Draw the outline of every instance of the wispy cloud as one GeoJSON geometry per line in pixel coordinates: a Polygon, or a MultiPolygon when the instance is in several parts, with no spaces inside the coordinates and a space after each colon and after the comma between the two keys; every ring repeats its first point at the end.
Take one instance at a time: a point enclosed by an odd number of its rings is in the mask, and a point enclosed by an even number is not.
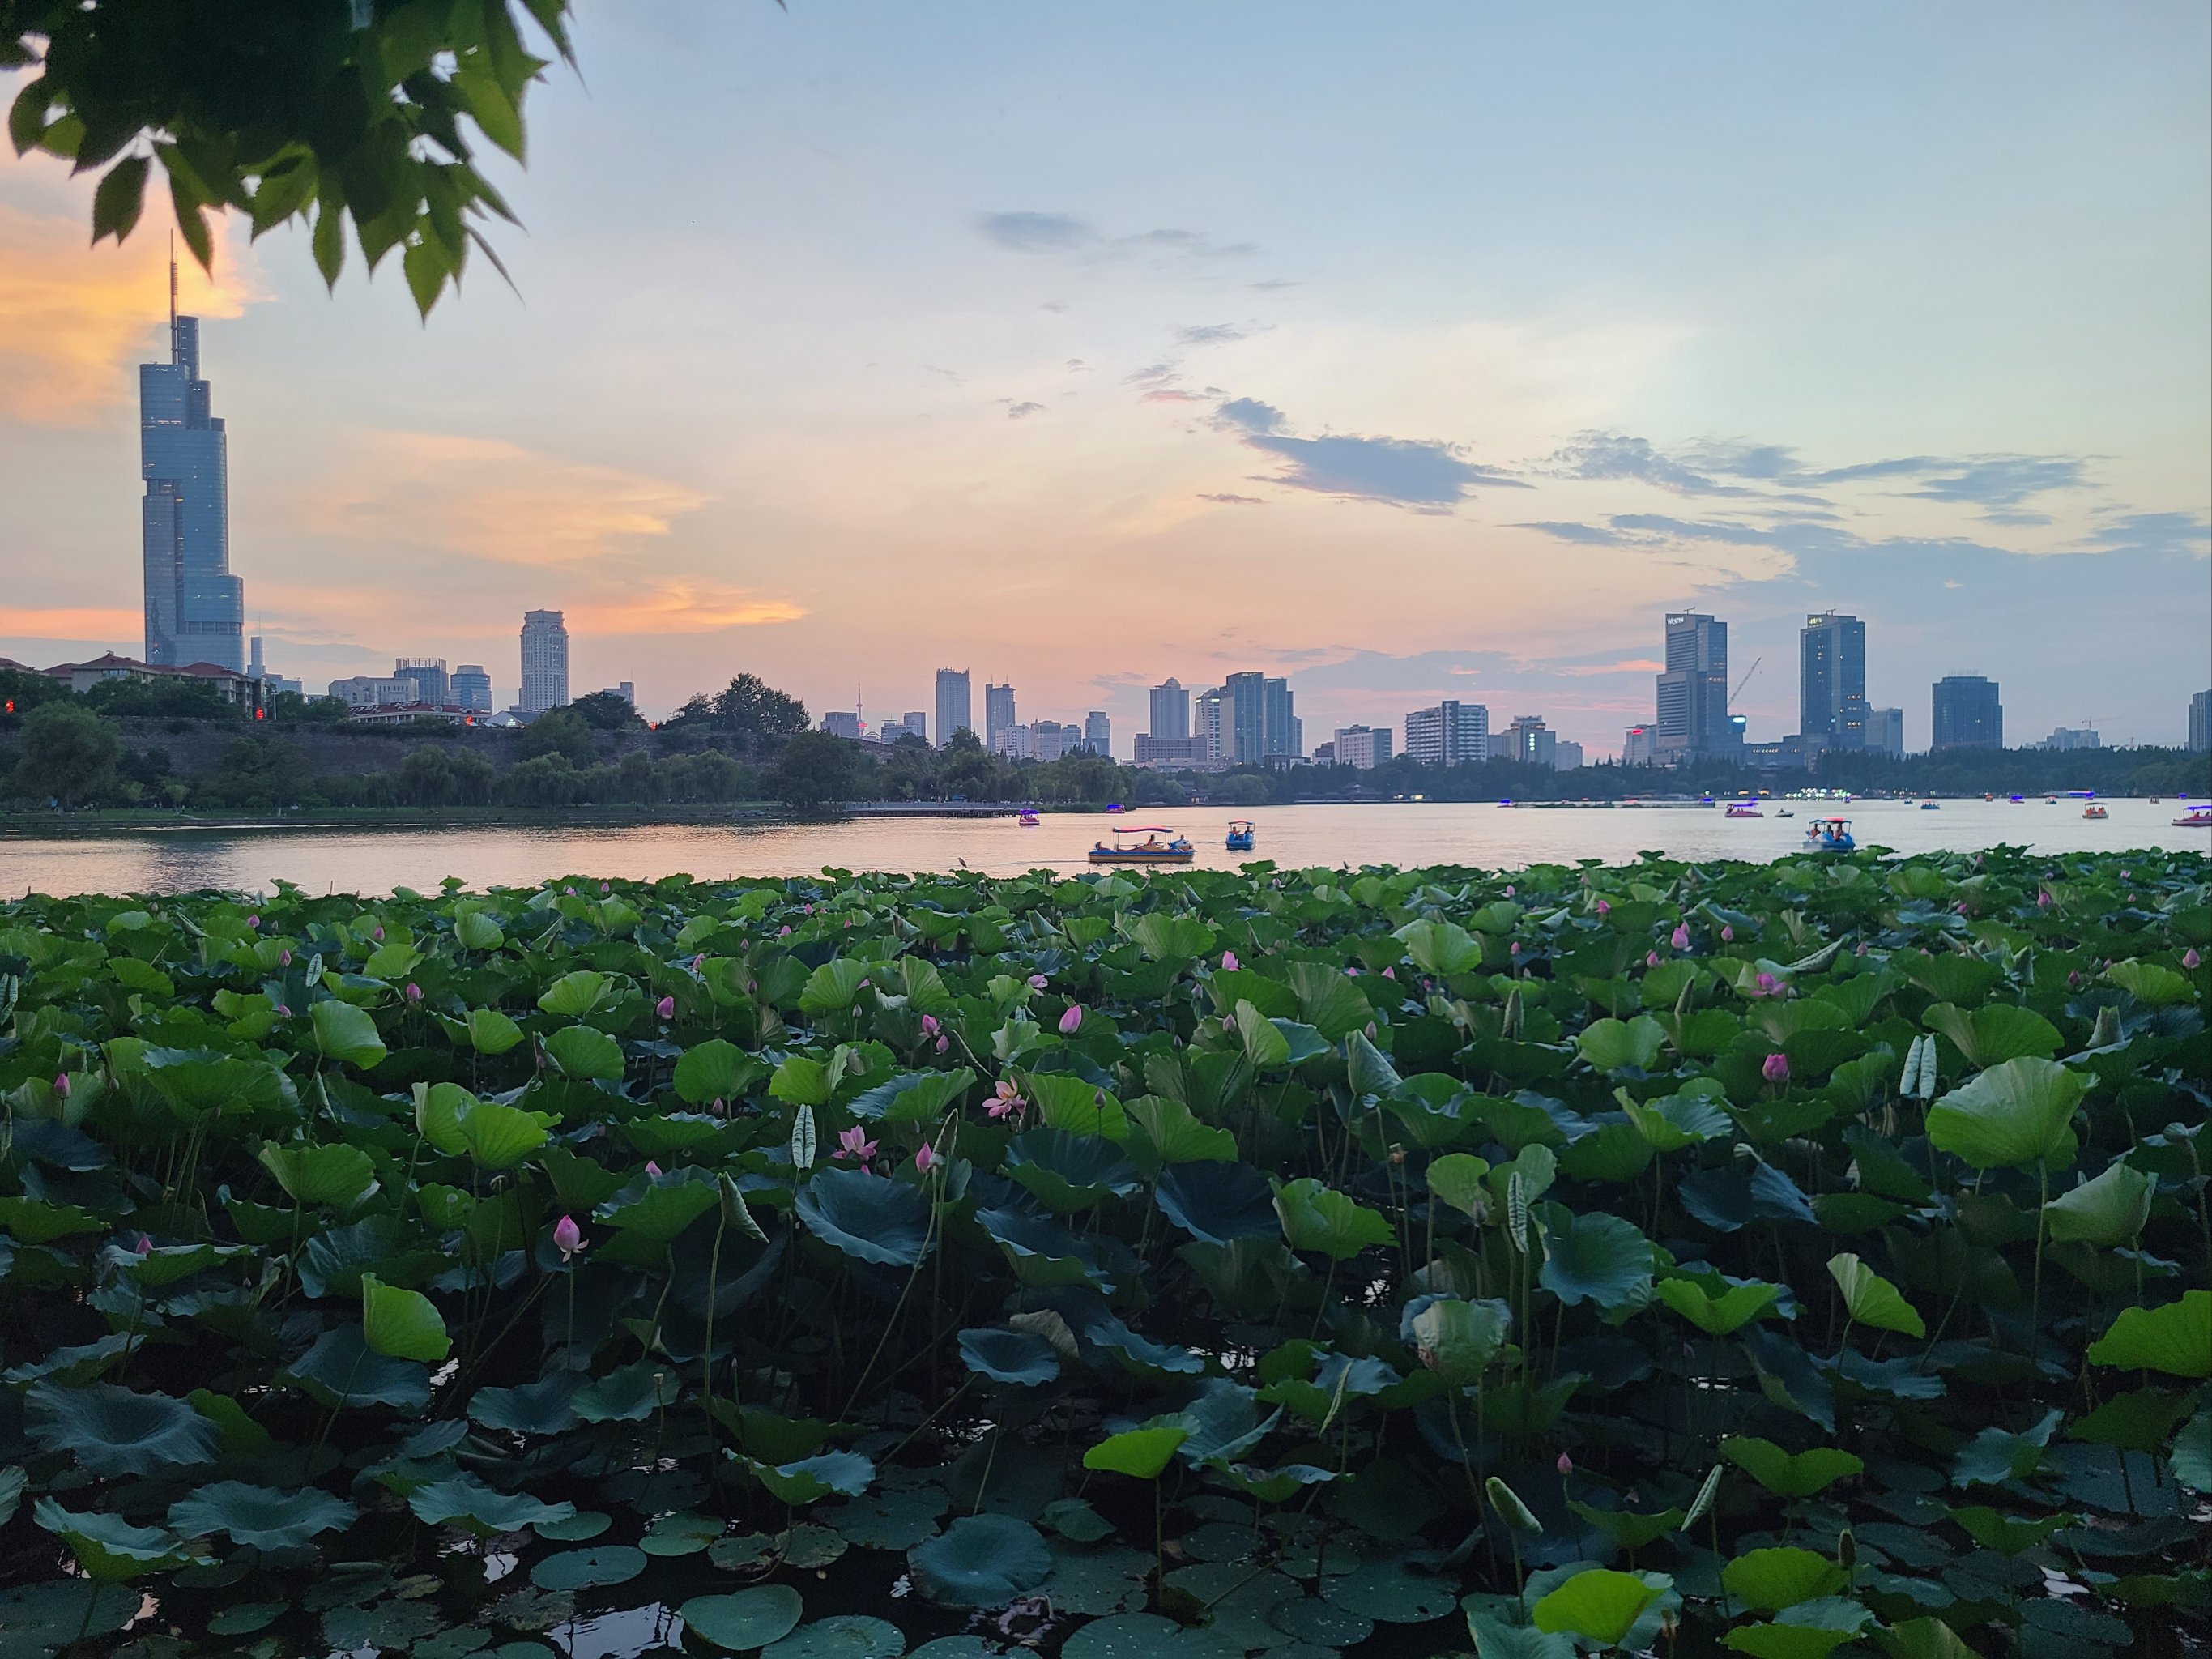
{"type": "Polygon", "coordinates": [[[1099,233],[1085,222],[1069,215],[1030,210],[979,214],[974,221],[978,230],[990,240],[1015,251],[1032,252],[1066,251],[1099,241],[1099,233]]]}
{"type": "Polygon", "coordinates": [[[1251,337],[1249,331],[1234,324],[1222,323],[1212,325],[1185,326],[1176,330],[1176,340],[1184,347],[1196,347],[1238,342],[1251,337]]]}
{"type": "Polygon", "coordinates": [[[1198,499],[1224,505],[1247,506],[1266,505],[1262,498],[1232,493],[1200,493],[1198,499]]]}
{"type": "Polygon", "coordinates": [[[592,592],[568,601],[565,608],[571,629],[601,635],[653,636],[667,633],[697,634],[799,621],[807,614],[802,607],[740,587],[682,578],[592,592]]]}
{"type": "Polygon", "coordinates": [[[1154,253],[1185,259],[1205,261],[1242,258],[1259,252],[1255,244],[1220,240],[1209,233],[1178,228],[1160,228],[1128,234],[1109,234],[1083,218],[1059,211],[1023,210],[977,213],[971,222],[981,235],[1006,248],[1024,253],[1056,254],[1084,253],[1103,256],[1154,253]]]}
{"type": "Polygon", "coordinates": [[[1358,435],[1291,436],[1285,431],[1285,417],[1280,410],[1255,399],[1239,398],[1221,402],[1216,411],[1217,424],[1238,434],[1244,446],[1278,459],[1284,469],[1267,480],[1280,486],[1347,500],[1370,501],[1424,511],[1447,511],[1480,488],[1528,488],[1520,479],[1464,459],[1460,447],[1446,442],[1358,435]]]}
{"type": "Polygon", "coordinates": [[[1021,420],[1037,413],[1043,412],[1046,406],[1035,401],[1022,401],[1012,404],[1006,410],[1008,419],[1021,420]]]}
{"type": "Polygon", "coordinates": [[[1663,453],[1644,438],[1601,431],[1583,431],[1545,459],[1542,469],[1556,477],[1584,481],[1638,480],[1677,494],[1743,496],[1756,493],[1742,486],[1723,483],[1711,475],[1663,453]]]}

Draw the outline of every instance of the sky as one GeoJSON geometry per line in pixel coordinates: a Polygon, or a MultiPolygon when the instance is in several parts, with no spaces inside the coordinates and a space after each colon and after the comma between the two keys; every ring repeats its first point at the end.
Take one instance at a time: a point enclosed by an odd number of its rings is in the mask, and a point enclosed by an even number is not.
{"type": "MultiPolygon", "coordinates": [[[[576,0],[577,70],[554,67],[530,97],[528,167],[490,167],[525,225],[492,232],[516,291],[480,264],[422,324],[393,262],[324,290],[300,231],[221,234],[213,276],[183,276],[230,447],[232,562],[273,670],[321,685],[413,655],[485,664],[502,705],[515,697],[521,611],[566,611],[575,695],[629,679],[649,716],[750,671],[824,710],[928,710],[938,666],[1015,685],[1024,720],[1109,712],[1125,758],[1158,679],[1201,688],[1241,669],[1289,675],[1309,744],[1449,697],[1544,717],[1597,758],[1650,717],[1667,610],[1723,617],[1753,741],[1797,729],[1796,635],[1808,612],[1834,608],[1867,619],[1869,700],[1903,709],[1908,747],[1926,746],[1933,679],[1975,672],[2001,681],[2008,741],[2093,723],[2109,742],[2179,743],[2189,695],[2212,684],[2212,21],[2202,3],[1522,8],[1288,0],[1042,8],[1011,0],[674,0],[648,7],[576,0]]],[[[88,247],[91,179],[0,147],[0,654],[40,665],[141,645],[135,368],[162,349],[167,222],[152,206],[127,244],[88,247]]]]}

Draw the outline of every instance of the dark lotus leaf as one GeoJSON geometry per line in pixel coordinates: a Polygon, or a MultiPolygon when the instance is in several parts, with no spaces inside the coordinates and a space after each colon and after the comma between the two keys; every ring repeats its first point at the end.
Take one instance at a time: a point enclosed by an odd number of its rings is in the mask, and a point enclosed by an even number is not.
{"type": "Polygon", "coordinates": [[[1048,1340],[1030,1332],[987,1328],[963,1329],[957,1339],[961,1355],[970,1369],[994,1382],[1026,1387],[1053,1381],[1060,1373],[1059,1359],[1048,1340]]]}
{"type": "Polygon", "coordinates": [[[310,1297],[358,1297],[362,1273],[373,1272],[381,1282],[416,1289],[450,1260],[440,1251],[408,1249],[420,1238],[396,1216],[380,1212],[350,1224],[325,1230],[307,1241],[300,1266],[301,1287],[310,1297]]]}
{"type": "Polygon", "coordinates": [[[896,1659],[906,1651],[906,1638],[898,1627],[883,1620],[860,1614],[836,1614],[804,1626],[763,1651],[763,1659],[896,1659]]]}
{"type": "Polygon", "coordinates": [[[325,1331],[284,1374],[299,1382],[319,1403],[327,1407],[380,1405],[411,1413],[428,1405],[430,1397],[429,1367],[420,1362],[380,1356],[368,1348],[361,1325],[347,1324],[325,1331]]]}
{"type": "Polygon", "coordinates": [[[1588,1300],[1606,1310],[1632,1304],[1649,1291],[1653,1279],[1652,1244],[1633,1224],[1602,1212],[1570,1216],[1565,1225],[1551,1231],[1539,1281],[1570,1308],[1588,1300]]]}
{"type": "Polygon", "coordinates": [[[799,1194],[794,1207],[800,1219],[817,1237],[858,1260],[889,1267],[912,1267],[921,1261],[930,1245],[930,1200],[918,1188],[861,1170],[816,1170],[799,1194]]]}
{"type": "Polygon", "coordinates": [[[1043,1581],[1051,1569],[1051,1557],[1041,1534],[1027,1522],[1003,1516],[978,1514],[956,1519],[942,1534],[912,1547],[907,1556],[917,1584],[933,1601],[955,1607],[992,1607],[1003,1606],[1043,1581]]]}
{"type": "Polygon", "coordinates": [[[585,1380],[574,1371],[558,1371],[535,1382],[505,1388],[489,1387],[479,1389],[469,1401],[469,1419],[485,1427],[522,1433],[554,1434],[567,1429],[577,1420],[574,1401],[585,1380]]]}
{"type": "Polygon", "coordinates": [[[1154,1189],[1158,1206],[1171,1222],[1199,1239],[1224,1245],[1239,1237],[1275,1237],[1280,1224],[1274,1208],[1273,1190],[1262,1171],[1248,1164],[1205,1162],[1175,1164],[1164,1170],[1154,1189]]]}
{"type": "Polygon", "coordinates": [[[238,1543],[271,1550],[304,1544],[321,1532],[349,1527],[358,1513],[354,1504],[314,1487],[289,1492],[225,1480],[204,1486],[172,1505],[167,1518],[172,1528],[188,1537],[224,1533],[238,1543]]]}
{"type": "Polygon", "coordinates": [[[565,1500],[550,1505],[525,1494],[501,1493],[473,1475],[464,1473],[418,1487],[409,1497],[409,1505],[417,1518],[430,1525],[452,1524],[483,1537],[517,1531],[543,1522],[558,1522],[574,1516],[576,1506],[565,1500]]]}
{"type": "Polygon", "coordinates": [[[17,1117],[13,1123],[11,1146],[15,1156],[46,1164],[58,1169],[82,1173],[106,1168],[114,1161],[109,1150],[81,1132],[56,1120],[17,1117]]]}
{"type": "Polygon", "coordinates": [[[562,1552],[538,1560],[531,1570],[532,1583],[542,1589],[560,1590],[623,1583],[640,1575],[650,1559],[642,1551],[628,1545],[607,1545],[562,1552]]]}
{"type": "Polygon", "coordinates": [[[803,1600],[796,1590],[781,1584],[757,1586],[730,1594],[697,1596],[685,1601],[678,1611],[688,1630],[719,1647],[735,1651],[761,1649],[787,1635],[797,1626],[803,1613],[803,1600]]]}
{"type": "Polygon", "coordinates": [[[65,1389],[44,1381],[32,1384],[25,1401],[25,1424],[33,1443],[47,1452],[70,1452],[88,1473],[105,1477],[151,1474],[167,1468],[214,1462],[222,1447],[218,1426],[184,1401],[165,1395],[140,1393],[106,1382],[65,1389]]]}
{"type": "Polygon", "coordinates": [[[1108,1195],[1122,1196],[1136,1190],[1140,1184],[1136,1171],[1115,1143],[1101,1136],[1073,1134],[1060,1129],[1040,1128],[1017,1135],[1008,1143],[1002,1164],[1006,1174],[1055,1212],[1066,1214],[1090,1207],[1108,1195]]]}

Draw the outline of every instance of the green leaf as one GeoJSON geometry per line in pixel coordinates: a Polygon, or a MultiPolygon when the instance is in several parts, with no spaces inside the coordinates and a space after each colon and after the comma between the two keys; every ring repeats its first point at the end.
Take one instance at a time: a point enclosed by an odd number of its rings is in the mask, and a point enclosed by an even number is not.
{"type": "Polygon", "coordinates": [[[1991,1003],[1969,1012],[1944,1002],[1928,1008],[1923,1022],[1950,1040],[1972,1066],[1982,1068],[2027,1055],[2049,1059],[2057,1053],[2063,1040],[2057,1028],[2036,1012],[2014,1004],[1991,1003]]]}
{"type": "Polygon", "coordinates": [[[2150,1370],[2194,1380],[2212,1376],[2212,1291],[2197,1290],[2186,1291],[2179,1300],[2154,1309],[2132,1308],[2124,1310],[2104,1336],[2088,1348],[2086,1355],[2093,1363],[2125,1368],[2150,1370]]]}
{"type": "Polygon", "coordinates": [[[1309,1177],[1289,1182],[1277,1192],[1273,1203],[1285,1238],[1293,1249],[1319,1251],[1339,1261],[1350,1259],[1364,1249],[1389,1244],[1396,1237],[1389,1218],[1309,1177]]]}
{"type": "Polygon", "coordinates": [[[2042,1470],[2051,1436],[2063,1416],[2063,1409],[2053,1407],[2030,1429],[2014,1433],[1992,1426],[1985,1427],[1955,1452],[1952,1476],[1954,1483],[1961,1486],[1978,1484],[2000,1485],[2028,1479],[2042,1470]]]}
{"type": "Polygon", "coordinates": [[[501,1170],[512,1168],[547,1143],[548,1131],[536,1114],[495,1102],[483,1102],[473,1105],[459,1121],[459,1130],[473,1160],[484,1170],[501,1170]]]}
{"type": "Polygon", "coordinates": [[[1375,1021],[1374,1009],[1356,982],[1331,964],[1314,962],[1292,962],[1286,969],[1288,981],[1297,996],[1299,1017],[1330,1043],[1345,1042],[1375,1021]]]}
{"type": "Polygon", "coordinates": [[[1146,1480],[1157,1480],[1189,1436],[1188,1429],[1180,1426],[1142,1427],[1116,1434],[1085,1450],[1083,1467],[1095,1471],[1115,1473],[1146,1480]]]}
{"type": "Polygon", "coordinates": [[[578,1511],[568,1500],[548,1504],[526,1494],[503,1494],[471,1474],[465,1473],[419,1486],[409,1495],[409,1506],[418,1519],[429,1525],[454,1525],[481,1538],[569,1520],[578,1511]]]}
{"type": "Polygon", "coordinates": [[[1653,1287],[1658,1298],[1708,1334],[1725,1337],[1746,1324],[1775,1312],[1783,1286],[1758,1280],[1731,1285],[1716,1297],[1700,1281],[1686,1277],[1662,1280],[1653,1287]]]}
{"type": "Polygon", "coordinates": [[[1440,1201],[1474,1219],[1483,1210],[1485,1200],[1484,1180],[1491,1169],[1486,1160],[1468,1153],[1449,1153],[1433,1159],[1425,1175],[1430,1192],[1440,1201]]]}
{"type": "Polygon", "coordinates": [[[1036,1103],[1044,1125],[1077,1135],[1099,1135],[1116,1142],[1127,1140],[1129,1132],[1127,1115],[1115,1096],[1078,1077],[1063,1073],[1032,1073],[1026,1078],[1023,1090],[1036,1103]]]}
{"type": "Polygon", "coordinates": [[[886,1267],[914,1267],[932,1246],[930,1200],[916,1187],[862,1171],[823,1169],[813,1174],[799,1191],[795,1206],[799,1218],[815,1237],[860,1261],[886,1267]]]}
{"type": "Polygon", "coordinates": [[[94,195],[92,215],[94,243],[111,234],[119,242],[134,228],[140,216],[151,158],[134,155],[118,162],[100,180],[94,195]]]}
{"type": "Polygon", "coordinates": [[[459,916],[454,923],[454,936],[457,943],[466,951],[487,951],[500,949],[505,942],[505,935],[498,922],[491,915],[481,910],[471,910],[459,916]]]}
{"type": "Polygon", "coordinates": [[[2104,979],[2134,995],[2138,1001],[2154,1008],[2185,1004],[2194,999],[2194,988],[2186,976],[2158,964],[2131,959],[2112,964],[2104,971],[2104,979]]]}
{"type": "Polygon", "coordinates": [[[360,1280],[363,1314],[362,1330],[369,1350],[384,1357],[413,1360],[434,1366],[442,1364],[450,1352],[451,1342],[442,1319],[434,1304],[419,1292],[383,1284],[374,1273],[363,1273],[360,1280]]]}
{"type": "Polygon", "coordinates": [[[43,1380],[32,1383],[24,1399],[24,1420],[28,1437],[43,1452],[70,1455],[85,1472],[105,1478],[149,1474],[169,1467],[188,1467],[214,1461],[222,1448],[217,1425],[182,1401],[163,1394],[143,1394],[113,1384],[97,1382],[67,1388],[43,1380]]]}
{"type": "Polygon", "coordinates": [[[1467,1610],[1469,1632],[1474,1642],[1478,1659],[1575,1659],[1577,1650],[1568,1636],[1542,1632],[1528,1626],[1506,1625],[1469,1606],[1467,1610]]]}
{"type": "Polygon", "coordinates": [[[1728,1437],[1720,1443],[1720,1454],[1749,1474],[1775,1496],[1793,1499],[1812,1497],[1838,1479],[1863,1474],[1864,1463],[1858,1456],[1838,1449],[1820,1447],[1791,1455],[1767,1439],[1747,1437],[1728,1437]]]}
{"type": "Polygon", "coordinates": [[[188,1538],[222,1534],[241,1545],[271,1550],[299,1547],[323,1532],[350,1527],[358,1514],[355,1505],[313,1487],[288,1492],[231,1480],[204,1486],[172,1505],[167,1516],[169,1526],[188,1538]]]}
{"type": "Polygon", "coordinates": [[[1569,1508],[1587,1520],[1620,1547],[1632,1551],[1641,1549],[1683,1525],[1686,1512],[1679,1507],[1649,1514],[1602,1508],[1577,1500],[1570,1500],[1569,1508]]]}
{"type": "Polygon", "coordinates": [[[1784,1546],[1752,1550],[1729,1561],[1722,1569],[1723,1583],[1734,1599],[1757,1611],[1775,1611],[1802,1602],[1836,1595],[1849,1584],[1849,1575],[1841,1566],[1813,1551],[1784,1546]]]}
{"type": "Polygon", "coordinates": [[[576,1024],[561,1028],[544,1040],[545,1053],[565,1076],[580,1080],[619,1082],[624,1075],[624,1065],[620,1048],[615,1039],[589,1025],[576,1024]]]}
{"type": "Polygon", "coordinates": [[[413,1088],[415,1121],[418,1133],[435,1151],[448,1156],[458,1156],[468,1151],[468,1143],[460,1132],[460,1118],[477,1103],[473,1095],[456,1083],[444,1082],[428,1084],[417,1082],[413,1088]]]}
{"type": "Polygon", "coordinates": [[[1233,1013],[1247,1059],[1255,1070],[1265,1071],[1280,1068],[1291,1063],[1291,1047],[1284,1032],[1250,1001],[1238,1001],[1233,1013]]]}
{"type": "Polygon", "coordinates": [[[806,1055],[793,1054],[781,1061],[769,1081],[769,1094],[774,1098],[795,1106],[817,1107],[828,1104],[830,1091],[827,1069],[820,1060],[806,1055]]]}
{"type": "Polygon", "coordinates": [[[343,1211],[362,1201],[376,1184],[372,1163],[366,1152],[349,1145],[313,1146],[309,1145],[278,1146],[272,1143],[263,1146],[258,1159],[289,1197],[300,1205],[328,1205],[343,1211]]]}
{"type": "Polygon", "coordinates": [[[788,1504],[805,1504],[835,1495],[858,1497],[875,1480],[876,1468],[867,1457],[848,1450],[818,1454],[776,1466],[748,1458],[747,1466],[775,1497],[788,1504]]]}
{"type": "Polygon", "coordinates": [[[164,1528],[136,1527],[110,1513],[76,1513],[64,1510],[52,1498],[40,1498],[33,1507],[35,1524],[61,1537],[88,1577],[101,1583],[118,1583],[150,1572],[165,1571],[186,1564],[191,1559],[177,1534],[164,1528]]]}
{"type": "Polygon", "coordinates": [[[1723,1638],[1723,1646],[1756,1659],[1821,1659],[1863,1632],[1873,1620],[1873,1613],[1852,1600],[1831,1596],[1796,1604],[1781,1612],[1772,1622],[1739,1626],[1723,1638]]]}
{"type": "Polygon", "coordinates": [[[1187,1163],[1232,1162],[1237,1158],[1237,1145],[1231,1132],[1204,1123],[1182,1100],[1161,1096],[1145,1096],[1127,1103],[1125,1112],[1136,1131],[1127,1144],[1127,1151],[1142,1175],[1153,1179],[1165,1168],[1187,1163]]]}
{"type": "Polygon", "coordinates": [[[862,982],[869,977],[869,964],[846,958],[836,958],[816,968],[806,981],[798,1001],[800,1011],[815,1018],[849,1009],[859,996],[862,982]]]}
{"type": "Polygon", "coordinates": [[[2080,1524],[2080,1516],[2061,1513],[2029,1521],[2008,1516],[1984,1505],[1950,1509],[1949,1516],[1982,1547],[2011,1557],[2043,1545],[2057,1532],[2080,1524]]]}
{"type": "Polygon", "coordinates": [[[2132,1242],[2141,1232],[2149,1216],[2156,1182],[2149,1176],[2125,1164],[2114,1162],[2098,1176],[2045,1204],[2043,1211],[2051,1239],[2056,1243],[2083,1243],[2101,1248],[2110,1248],[2132,1242]]]}
{"type": "Polygon", "coordinates": [[[1002,1514],[975,1514],[955,1519],[942,1534],[910,1548],[906,1556],[915,1584],[930,1600],[957,1609],[1003,1607],[1043,1581],[1053,1570],[1054,1559],[1041,1534],[1030,1523],[1002,1514]]]}
{"type": "Polygon", "coordinates": [[[1506,1303],[1493,1299],[1472,1302],[1448,1297],[1435,1298],[1408,1320],[1409,1331],[1424,1365],[1441,1376],[1449,1388],[1462,1388],[1474,1383],[1502,1346],[1511,1318],[1506,1303]]]}
{"type": "Polygon", "coordinates": [[[1421,919],[1395,929],[1392,936],[1405,945],[1407,955],[1428,974],[1444,976],[1467,972],[1481,965],[1482,946],[1456,923],[1421,919]]]}
{"type": "Polygon", "coordinates": [[[319,1052],[327,1059],[350,1063],[365,1070],[374,1066],[385,1058],[387,1050],[368,1010],[333,999],[313,1004],[311,1024],[319,1052]]]}
{"type": "Polygon", "coordinates": [[[1208,955],[1215,945],[1213,931],[1194,916],[1156,910],[1136,919],[1126,930],[1149,960],[1187,962],[1208,955]]]}
{"type": "Polygon", "coordinates": [[[1638,1576],[1598,1567],[1578,1572],[1538,1601],[1531,1611],[1531,1623],[1541,1632],[1580,1635],[1602,1644],[1618,1644],[1663,1591],[1638,1576]]]}
{"type": "Polygon", "coordinates": [[[732,1043],[715,1037],[689,1049],[677,1063],[672,1081],[678,1094],[688,1103],[699,1105],[717,1098],[730,1101],[739,1099],[762,1070],[760,1064],[732,1043]]]}
{"type": "Polygon", "coordinates": [[[1354,1093],[1362,1096],[1387,1097],[1399,1089],[1402,1082],[1399,1073],[1376,1047],[1360,1032],[1355,1032],[1346,1041],[1350,1085],[1354,1093]]]}
{"type": "Polygon", "coordinates": [[[1826,1264],[1829,1274],[1841,1291],[1848,1314],[1854,1322],[1916,1338],[1925,1336],[1924,1322],[1894,1285],[1867,1267],[1856,1254],[1844,1253],[1832,1257],[1826,1264]]]}
{"type": "Polygon", "coordinates": [[[538,998],[537,1006],[544,1012],[564,1018],[576,1018],[586,1013],[598,1004],[607,988],[607,975],[594,971],[580,970],[566,974],[555,980],[538,998]]]}
{"type": "Polygon", "coordinates": [[[755,1586],[730,1594],[699,1595],[684,1601],[678,1611],[688,1632],[726,1651],[751,1651],[777,1642],[796,1627],[803,1613],[803,1602],[799,1592],[782,1583],[755,1586]]]}
{"type": "Polygon", "coordinates": [[[471,1046],[477,1054],[491,1056],[504,1054],[522,1042],[525,1036],[520,1028],[510,1017],[496,1010],[485,1008],[469,1011],[466,1024],[471,1046]]]}
{"type": "Polygon", "coordinates": [[[1640,1014],[1628,1023],[1608,1018],[1592,1022],[1576,1039],[1582,1057],[1601,1073],[1631,1067],[1649,1071],[1666,1045],[1666,1030],[1657,1020],[1648,1014],[1640,1014]]]}
{"type": "Polygon", "coordinates": [[[2046,1164],[2057,1169],[2072,1162],[2075,1144],[2069,1123],[2087,1084],[2081,1075],[2051,1060],[2014,1059],[1983,1071],[1963,1087],[1948,1093],[1929,1108],[1926,1122],[1929,1142],[1980,1169],[2046,1164]]]}
{"type": "Polygon", "coordinates": [[[1540,1275],[1540,1283],[1571,1308],[1589,1300],[1603,1310],[1638,1304],[1652,1287],[1653,1255],[1650,1240],[1633,1224],[1609,1213],[1571,1214],[1565,1229],[1554,1230],[1540,1275]]]}

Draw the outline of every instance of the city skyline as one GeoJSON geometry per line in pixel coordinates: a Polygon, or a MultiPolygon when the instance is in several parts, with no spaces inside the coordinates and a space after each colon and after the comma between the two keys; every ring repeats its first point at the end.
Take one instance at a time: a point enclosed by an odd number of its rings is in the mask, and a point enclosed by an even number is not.
{"type": "MultiPolygon", "coordinates": [[[[2200,9],[2148,7],[2124,27],[1983,9],[1717,18],[1700,28],[1629,16],[1599,40],[1565,19],[1138,7],[1109,19],[975,16],[947,31],[884,7],[844,17],[758,6],[580,18],[591,91],[559,69],[532,98],[532,170],[500,178],[530,231],[494,237],[523,295],[480,279],[421,326],[395,271],[350,272],[326,298],[301,236],[218,221],[216,277],[182,272],[231,430],[231,560],[278,665],[309,684],[389,671],[393,647],[499,668],[521,609],[567,611],[578,688],[633,678],[649,716],[750,671],[824,710],[847,706],[857,666],[887,708],[923,701],[937,660],[984,663],[1034,707],[1146,731],[1148,689],[1172,672],[1195,688],[1248,670],[1286,681],[1314,736],[1456,699],[1545,714],[1560,737],[1606,754],[1651,712],[1655,614],[1724,615],[1754,741],[1798,732],[1797,636],[1807,616],[1834,609],[1867,622],[1872,702],[1903,708],[1907,748],[1929,745],[1927,686],[1968,663],[2005,684],[2010,731],[2097,726],[2107,743],[2183,741],[2181,710],[2212,674],[2212,428],[2203,393],[2208,131],[2200,9]],[[692,156],[727,104],[707,82],[714,61],[749,64],[741,167],[692,156]],[[1446,95],[1447,64],[1505,58],[1521,70],[1477,100],[1446,95]],[[1640,146],[1660,100],[1708,112],[1640,146]],[[1347,117],[1322,144],[1304,114],[1324,95],[1347,117]],[[1146,139],[1091,159],[1138,106],[1146,139]],[[2010,132],[2013,161],[1986,167],[1981,134],[2010,132]],[[1886,119],[1838,151],[1877,94],[1886,119]]],[[[89,185],[53,158],[0,159],[0,655],[48,661],[139,651],[137,495],[125,488],[132,366],[159,352],[167,254],[158,206],[123,248],[83,246],[89,185]]]]}

